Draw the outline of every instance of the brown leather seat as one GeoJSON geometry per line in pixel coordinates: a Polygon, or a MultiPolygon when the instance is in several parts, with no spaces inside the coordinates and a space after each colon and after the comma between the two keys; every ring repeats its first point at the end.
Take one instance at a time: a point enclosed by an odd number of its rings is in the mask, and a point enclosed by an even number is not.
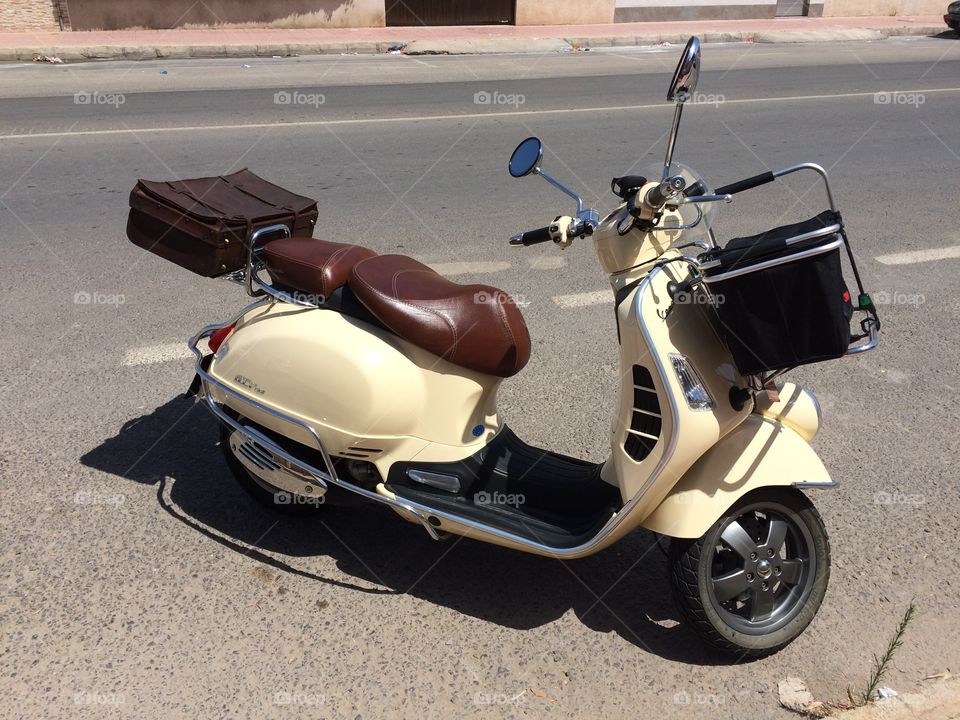
{"type": "Polygon", "coordinates": [[[377,256],[374,251],[357,245],[327,241],[306,237],[292,237],[278,239],[268,243],[263,252],[265,263],[274,281],[291,288],[327,298],[338,288],[346,284],[351,270],[358,261],[377,256]]]}
{"type": "Polygon", "coordinates": [[[508,377],[520,371],[529,360],[531,348],[529,333],[519,308],[507,293],[487,285],[461,285],[448,280],[427,266],[407,256],[385,255],[362,260],[354,265],[350,275],[349,287],[370,312],[392,332],[452,363],[487,374],[508,377]]]}

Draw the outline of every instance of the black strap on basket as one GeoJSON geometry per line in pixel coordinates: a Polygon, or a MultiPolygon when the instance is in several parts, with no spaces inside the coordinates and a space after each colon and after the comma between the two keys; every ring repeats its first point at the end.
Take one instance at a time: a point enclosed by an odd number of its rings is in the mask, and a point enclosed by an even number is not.
{"type": "Polygon", "coordinates": [[[862,334],[851,336],[851,343],[870,336],[871,323],[879,331],[881,324],[875,307],[869,294],[865,291],[849,241],[840,211],[836,211],[836,216],[840,227],[840,231],[859,291],[857,309],[866,312],[869,316],[860,322],[862,334]]]}

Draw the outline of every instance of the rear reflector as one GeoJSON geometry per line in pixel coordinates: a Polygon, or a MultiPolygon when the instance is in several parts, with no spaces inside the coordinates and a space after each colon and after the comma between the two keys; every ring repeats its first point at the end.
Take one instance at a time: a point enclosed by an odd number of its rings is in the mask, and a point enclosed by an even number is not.
{"type": "Polygon", "coordinates": [[[208,345],[211,352],[216,353],[222,344],[233,330],[235,325],[231,324],[215,331],[208,337],[208,345]]]}

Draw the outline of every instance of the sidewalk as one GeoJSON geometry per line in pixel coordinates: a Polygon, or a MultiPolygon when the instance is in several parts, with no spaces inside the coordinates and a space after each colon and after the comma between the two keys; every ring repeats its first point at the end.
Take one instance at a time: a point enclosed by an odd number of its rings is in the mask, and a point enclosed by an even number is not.
{"type": "Polygon", "coordinates": [[[680,44],[695,33],[705,42],[809,42],[855,40],[877,40],[900,35],[935,35],[949,31],[940,16],[893,17],[803,18],[615,24],[569,26],[482,26],[383,28],[253,29],[192,29],[43,33],[0,33],[0,61],[30,61],[38,54],[59,56],[66,62],[116,58],[139,59],[206,57],[241,57],[386,52],[390,47],[402,45],[406,54],[449,54],[568,51],[577,48],[654,45],[665,42],[680,44]]]}

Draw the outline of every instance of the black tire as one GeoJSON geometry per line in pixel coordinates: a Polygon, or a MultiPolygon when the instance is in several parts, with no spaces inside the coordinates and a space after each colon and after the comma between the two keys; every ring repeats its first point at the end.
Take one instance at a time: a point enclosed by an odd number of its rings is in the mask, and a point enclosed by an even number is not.
{"type": "Polygon", "coordinates": [[[285,491],[273,488],[251,474],[235,455],[230,446],[229,440],[231,433],[231,428],[221,422],[220,427],[220,447],[233,476],[244,490],[259,504],[276,512],[287,515],[310,515],[315,513],[324,506],[322,502],[303,502],[297,497],[285,491]]]}
{"type": "Polygon", "coordinates": [[[674,595],[686,623],[708,644],[739,659],[762,657],[777,652],[799,636],[817,613],[825,595],[830,575],[830,553],[829,540],[821,516],[809,500],[798,488],[761,488],[748,494],[736,503],[698,540],[672,539],[670,549],[671,582],[674,595]],[[778,543],[783,524],[787,529],[778,543]]]}

